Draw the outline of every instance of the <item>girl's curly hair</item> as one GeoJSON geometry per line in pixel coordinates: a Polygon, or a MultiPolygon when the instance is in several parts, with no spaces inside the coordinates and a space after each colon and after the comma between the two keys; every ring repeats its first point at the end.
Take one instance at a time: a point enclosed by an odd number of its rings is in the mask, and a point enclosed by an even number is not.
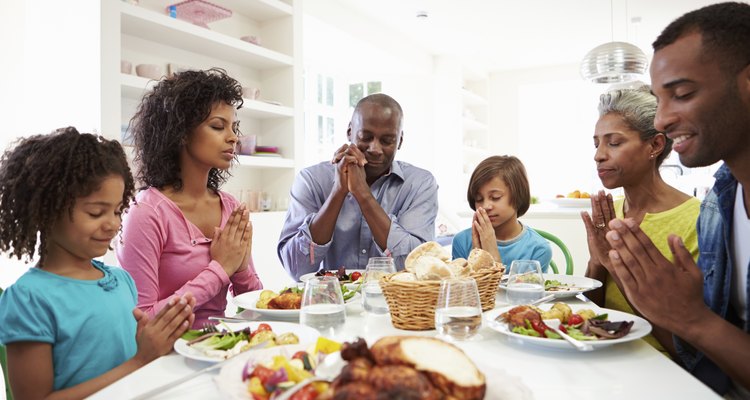
{"type": "MultiPolygon", "coordinates": [[[[212,107],[218,102],[223,102],[238,109],[243,105],[241,84],[228,76],[224,70],[215,68],[203,71],[193,70],[178,73],[157,83],[151,92],[144,96],[130,124],[136,150],[137,179],[142,184],[159,188],[170,185],[178,191],[183,185],[180,175],[179,157],[180,151],[188,136],[204,121],[209,117],[212,107]]],[[[215,191],[228,179],[230,172],[213,168],[209,173],[207,187],[215,191]]],[[[240,134],[237,126],[235,133],[240,134]]]]}
{"type": "Polygon", "coordinates": [[[38,245],[41,266],[46,255],[46,239],[54,223],[66,212],[71,215],[77,198],[87,196],[99,189],[103,180],[110,175],[122,176],[125,184],[120,211],[124,213],[133,198],[134,183],[123,148],[118,142],[87,133],[79,133],[73,126],[56,130],[50,134],[33,136],[21,139],[4,153],[0,161],[0,251],[7,252],[19,259],[25,256],[31,262],[38,245]]]}

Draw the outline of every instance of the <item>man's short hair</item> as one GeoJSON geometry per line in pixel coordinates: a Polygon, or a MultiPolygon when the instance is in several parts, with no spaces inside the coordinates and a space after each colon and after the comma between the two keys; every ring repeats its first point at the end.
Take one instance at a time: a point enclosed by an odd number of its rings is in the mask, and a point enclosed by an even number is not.
{"type": "Polygon", "coordinates": [[[363,104],[368,103],[376,104],[384,108],[392,109],[397,111],[399,116],[399,121],[403,121],[403,111],[400,105],[396,100],[389,96],[383,93],[376,93],[367,96],[361,99],[357,104],[354,110],[355,113],[360,109],[363,104]]]}
{"type": "Polygon", "coordinates": [[[685,14],[668,25],[661,33],[653,44],[655,52],[673,43],[681,37],[691,33],[700,33],[702,37],[702,44],[705,51],[704,55],[706,59],[717,59],[721,67],[731,73],[735,73],[750,64],[750,4],[735,2],[726,2],[707,6],[685,14]]]}

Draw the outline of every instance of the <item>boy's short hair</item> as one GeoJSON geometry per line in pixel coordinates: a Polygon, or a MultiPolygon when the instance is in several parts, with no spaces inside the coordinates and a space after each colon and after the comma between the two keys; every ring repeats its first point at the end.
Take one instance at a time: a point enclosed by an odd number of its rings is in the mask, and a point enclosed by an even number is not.
{"type": "Polygon", "coordinates": [[[505,155],[503,156],[492,156],[484,160],[476,167],[471,176],[467,192],[467,198],[470,208],[476,211],[475,204],[476,201],[475,196],[483,185],[496,177],[500,177],[509,188],[510,202],[517,212],[518,217],[523,216],[528,209],[530,204],[530,190],[527,176],[525,168],[523,164],[517,157],[505,155]]]}

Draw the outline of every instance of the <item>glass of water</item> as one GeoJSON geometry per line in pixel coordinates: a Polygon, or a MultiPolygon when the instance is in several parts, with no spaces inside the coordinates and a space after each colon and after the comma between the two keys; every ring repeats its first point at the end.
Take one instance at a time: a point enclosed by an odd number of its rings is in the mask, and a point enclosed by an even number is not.
{"type": "Polygon", "coordinates": [[[373,257],[369,259],[365,272],[361,289],[363,301],[363,307],[366,312],[374,314],[383,315],[389,312],[387,303],[379,283],[380,278],[386,275],[395,273],[396,269],[392,258],[388,257],[373,257]]]}
{"type": "Polygon", "coordinates": [[[472,278],[466,277],[442,279],[435,314],[435,326],[440,337],[452,340],[467,340],[480,338],[478,332],[482,324],[482,307],[476,281],[472,278]]]}
{"type": "Polygon", "coordinates": [[[344,325],[346,317],[345,307],[340,284],[337,277],[333,276],[324,276],[322,277],[315,277],[306,281],[303,293],[300,312],[300,324],[309,326],[318,330],[322,336],[333,337],[340,333],[344,325]]]}
{"type": "Polygon", "coordinates": [[[508,303],[515,305],[528,304],[543,297],[544,295],[544,280],[542,275],[540,263],[536,260],[514,260],[511,264],[506,289],[506,295],[508,303]]]}

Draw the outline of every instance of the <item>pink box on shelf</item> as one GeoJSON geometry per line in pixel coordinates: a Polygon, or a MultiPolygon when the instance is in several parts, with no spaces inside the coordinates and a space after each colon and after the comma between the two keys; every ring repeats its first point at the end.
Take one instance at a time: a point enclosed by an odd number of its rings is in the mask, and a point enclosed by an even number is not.
{"type": "Polygon", "coordinates": [[[213,22],[223,19],[228,18],[232,16],[232,11],[228,9],[203,0],[187,0],[167,6],[166,10],[168,14],[175,13],[174,17],[178,19],[184,20],[205,28],[210,29],[207,24],[213,22]]]}

